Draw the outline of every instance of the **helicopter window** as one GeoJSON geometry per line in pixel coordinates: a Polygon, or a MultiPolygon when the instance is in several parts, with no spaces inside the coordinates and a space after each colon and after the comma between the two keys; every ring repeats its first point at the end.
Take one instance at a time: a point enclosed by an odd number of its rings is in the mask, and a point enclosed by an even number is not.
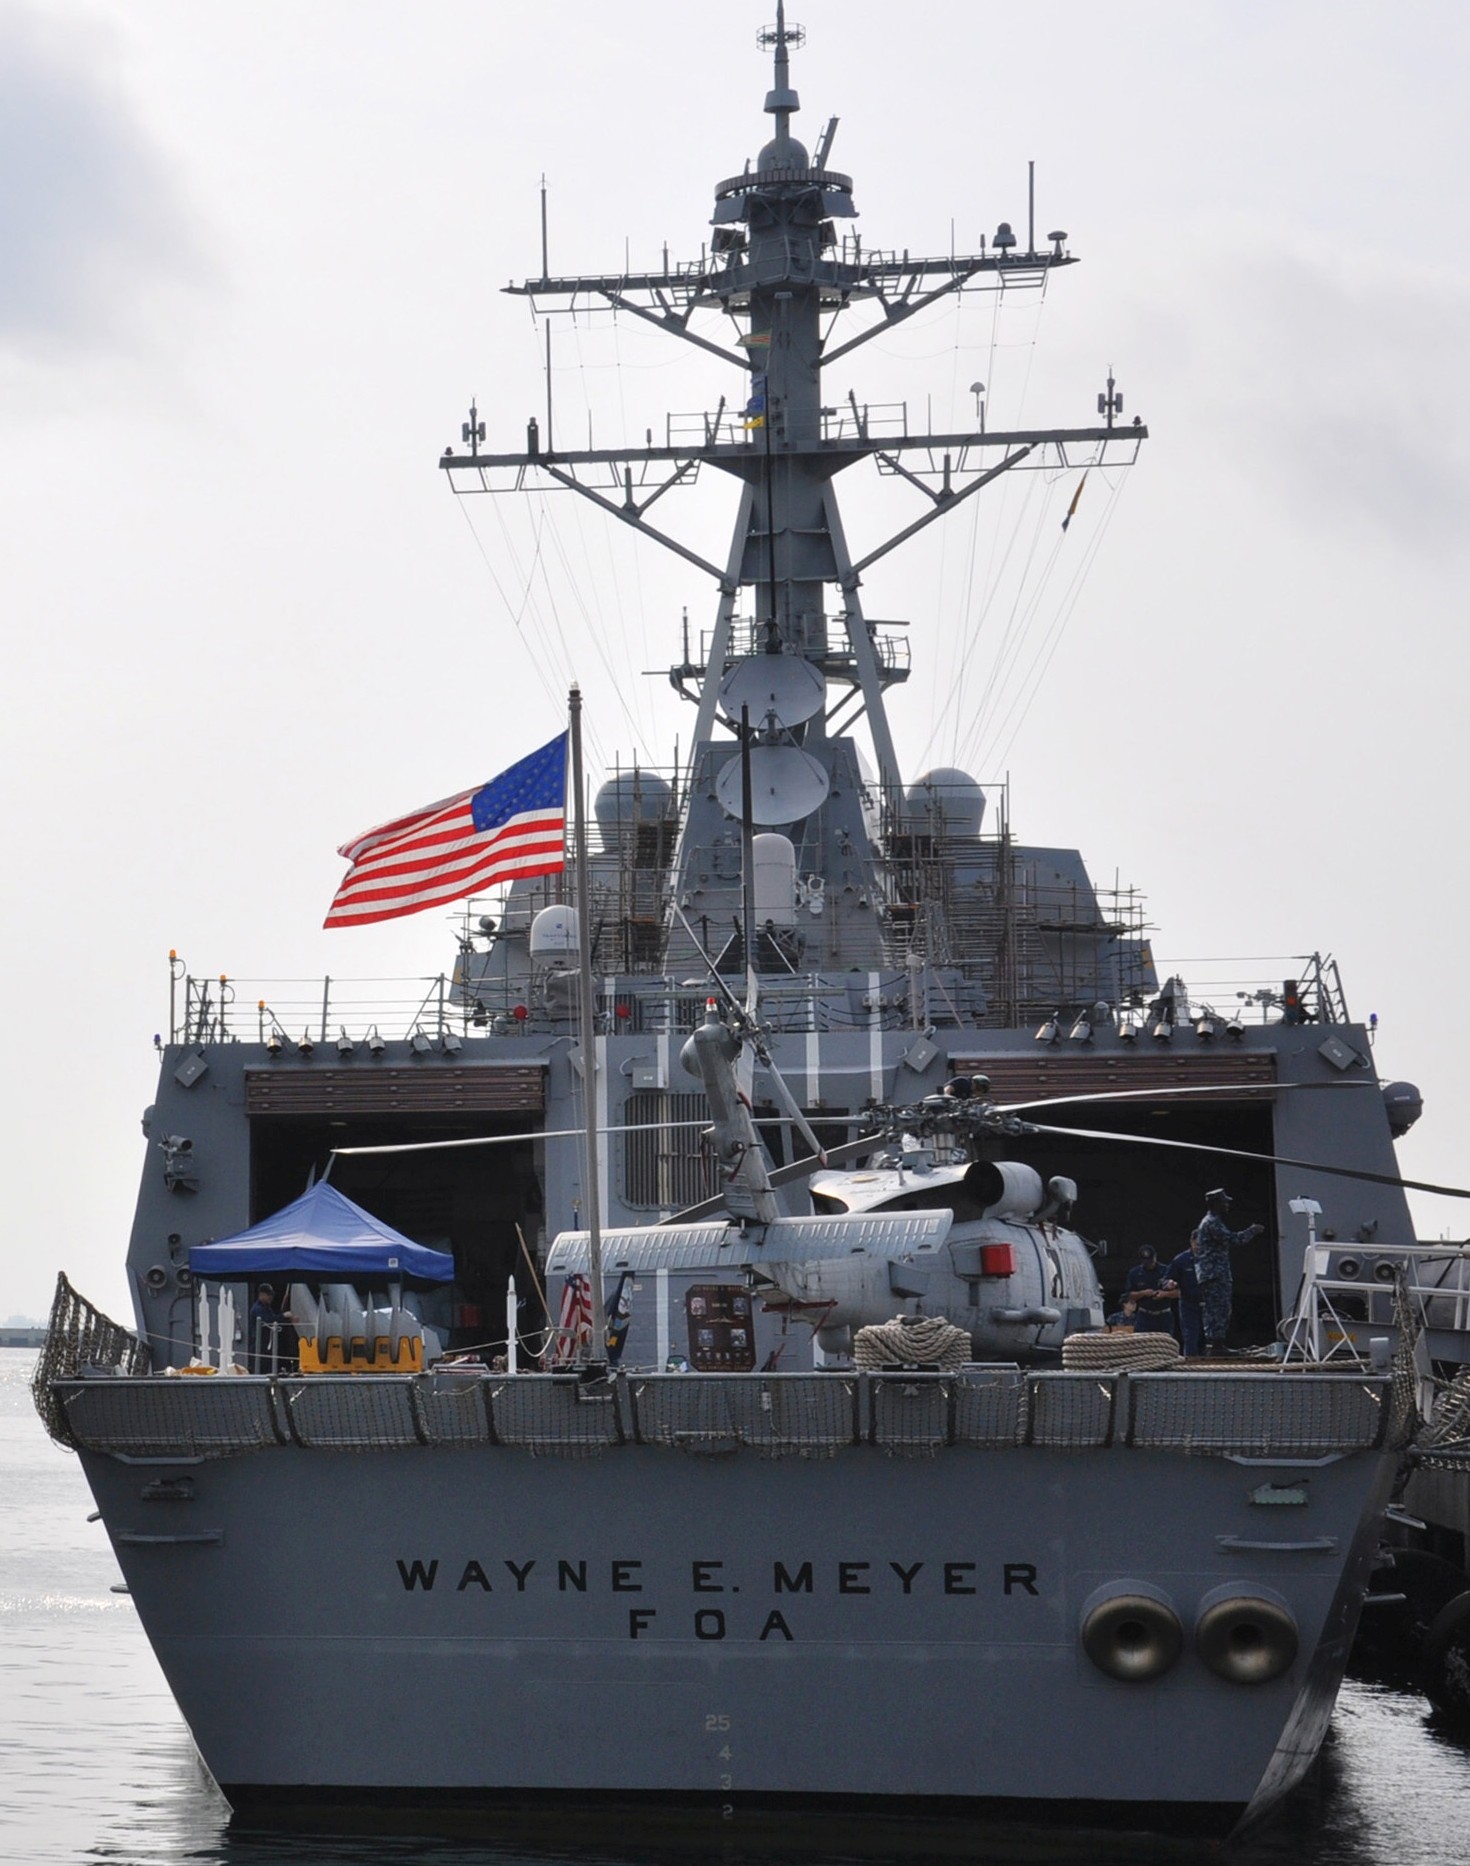
{"type": "Polygon", "coordinates": [[[814,1191],[811,1195],[814,1211],[820,1215],[844,1215],[849,1209],[844,1201],[828,1194],[814,1191]]]}
{"type": "Polygon", "coordinates": [[[958,1222],[972,1222],[983,1217],[986,1205],[963,1180],[943,1185],[922,1186],[885,1200],[875,1210],[902,1211],[950,1210],[958,1222]]]}

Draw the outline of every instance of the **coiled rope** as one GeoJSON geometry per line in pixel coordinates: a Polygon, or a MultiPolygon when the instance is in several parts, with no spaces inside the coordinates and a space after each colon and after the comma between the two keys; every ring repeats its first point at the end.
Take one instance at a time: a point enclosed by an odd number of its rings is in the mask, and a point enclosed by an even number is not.
{"type": "Polygon", "coordinates": [[[970,1336],[941,1317],[914,1317],[900,1316],[887,1323],[864,1326],[855,1333],[853,1355],[855,1366],[861,1370],[913,1363],[936,1364],[944,1370],[957,1369],[970,1359],[970,1336]]]}
{"type": "Polygon", "coordinates": [[[1155,1332],[1141,1334],[1090,1332],[1069,1335],[1062,1344],[1062,1363],[1065,1370],[1087,1372],[1110,1371],[1152,1371],[1173,1366],[1181,1359],[1180,1345],[1171,1333],[1155,1332]]]}

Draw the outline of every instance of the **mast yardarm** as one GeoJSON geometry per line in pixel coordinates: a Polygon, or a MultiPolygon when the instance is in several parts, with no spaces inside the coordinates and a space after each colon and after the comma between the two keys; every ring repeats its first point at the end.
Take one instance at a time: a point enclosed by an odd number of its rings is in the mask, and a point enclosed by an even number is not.
{"type": "MultiPolygon", "coordinates": [[[[721,686],[754,656],[805,661],[810,676],[774,682],[771,707],[748,728],[756,746],[781,755],[782,778],[756,786],[764,824],[800,838],[829,794],[857,780],[851,740],[828,735],[828,720],[841,708],[846,726],[865,715],[885,810],[896,810],[902,787],[883,695],[908,674],[906,651],[868,621],[860,592],[866,568],[1012,469],[1130,463],[1147,430],[1116,425],[986,431],[980,409],[972,427],[949,433],[911,433],[902,413],[871,408],[850,392],[844,406],[824,399],[823,368],[948,295],[967,290],[1040,290],[1052,270],[1074,263],[1063,233],[1050,235],[1047,250],[1021,249],[1007,222],[975,254],[920,258],[864,250],[851,178],[827,166],[837,121],[829,122],[814,161],[790,128],[800,101],[790,82],[790,53],[806,35],[786,19],[784,1],[757,43],[773,55],[772,84],[763,105],[775,128],[754,162],[716,186],[710,238],[698,261],[615,275],[542,276],[507,288],[550,317],[612,307],[681,338],[742,373],[698,423],[684,419],[664,445],[564,450],[530,424],[523,452],[444,454],[441,463],[456,493],[559,487],[576,493],[709,575],[719,599],[702,670],[671,669],[675,689],[698,707],[690,766],[693,794],[713,791],[740,728],[740,707],[721,705],[721,686]],[[732,537],[723,565],[652,521],[651,506],[707,466],[729,474],[741,489],[732,537]],[[868,458],[919,498],[920,508],[887,537],[854,549],[846,538],[834,487],[839,472],[868,458]],[[865,307],[871,313],[854,333],[836,342],[840,318],[865,307]],[[782,707],[799,686],[804,698],[799,718],[782,707]],[[728,336],[720,341],[707,315],[721,313],[728,336]],[[809,682],[816,681],[819,704],[806,704],[809,682]]],[[[722,833],[720,815],[686,825],[685,846],[722,833]]]]}

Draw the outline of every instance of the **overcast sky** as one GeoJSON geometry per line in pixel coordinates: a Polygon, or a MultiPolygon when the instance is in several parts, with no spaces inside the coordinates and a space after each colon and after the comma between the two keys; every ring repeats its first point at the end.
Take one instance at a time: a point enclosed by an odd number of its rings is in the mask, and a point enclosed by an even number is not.
{"type": "MultiPolygon", "coordinates": [[[[453,501],[435,464],[475,394],[496,446],[514,448],[543,401],[537,329],[501,284],[539,271],[538,182],[546,175],[554,272],[697,257],[716,184],[766,140],[760,5],[424,0],[0,0],[0,428],[9,900],[0,927],[9,1009],[7,1310],[44,1312],[57,1267],[125,1318],[122,1272],[174,946],[197,974],[237,977],[239,1002],[312,997],[316,977],[427,978],[453,961],[447,918],[323,934],[343,840],[382,818],[486,778],[554,733],[568,676],[582,679],[598,754],[668,762],[693,713],[643,670],[675,659],[680,611],[707,625],[713,595],[698,573],[567,498],[453,501]]],[[[1459,0],[1117,0],[959,6],[932,0],[798,0],[800,135],[841,117],[832,163],[853,175],[865,244],[943,253],[1026,217],[1026,161],[1036,159],[1039,229],[1064,228],[1083,263],[1055,278],[1044,304],[947,303],[833,369],[828,399],[908,400],[912,425],[964,426],[984,379],[993,422],[1087,423],[1108,368],[1154,435],[1132,475],[1090,482],[1062,548],[1059,524],[1077,477],[1027,476],[875,567],[864,591],[871,615],[910,620],[916,673],[892,709],[905,771],[957,759],[985,780],[1011,777],[1013,826],[1025,840],[1082,847],[1098,876],[1144,889],[1162,963],[1213,982],[1275,976],[1285,955],[1332,950],[1356,1014],[1379,1013],[1379,1067],[1422,1087],[1427,1114],[1399,1152],[1413,1177],[1470,1181],[1464,990],[1467,408],[1466,60],[1470,12],[1459,0]]],[[[557,433],[609,445],[741,392],[731,369],[626,319],[557,333],[557,433]]],[[[732,492],[709,479],[659,509],[696,548],[722,558],[732,492]]],[[[915,494],[853,475],[843,493],[855,546],[915,517],[915,494]]],[[[1422,1200],[1421,1233],[1470,1232],[1465,1206],[1422,1200]]]]}

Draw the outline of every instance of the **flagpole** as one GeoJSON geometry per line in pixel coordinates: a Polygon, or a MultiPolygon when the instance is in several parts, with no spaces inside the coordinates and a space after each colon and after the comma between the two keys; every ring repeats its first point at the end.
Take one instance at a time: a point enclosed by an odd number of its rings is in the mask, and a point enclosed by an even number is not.
{"type": "Polygon", "coordinates": [[[580,687],[574,684],[569,692],[569,719],[579,955],[579,1019],[583,1051],[584,1121],[584,1203],[589,1239],[589,1261],[592,1333],[590,1358],[597,1363],[606,1361],[606,1329],[602,1268],[596,1076],[596,1042],[591,954],[589,891],[582,748],[580,687]]]}

